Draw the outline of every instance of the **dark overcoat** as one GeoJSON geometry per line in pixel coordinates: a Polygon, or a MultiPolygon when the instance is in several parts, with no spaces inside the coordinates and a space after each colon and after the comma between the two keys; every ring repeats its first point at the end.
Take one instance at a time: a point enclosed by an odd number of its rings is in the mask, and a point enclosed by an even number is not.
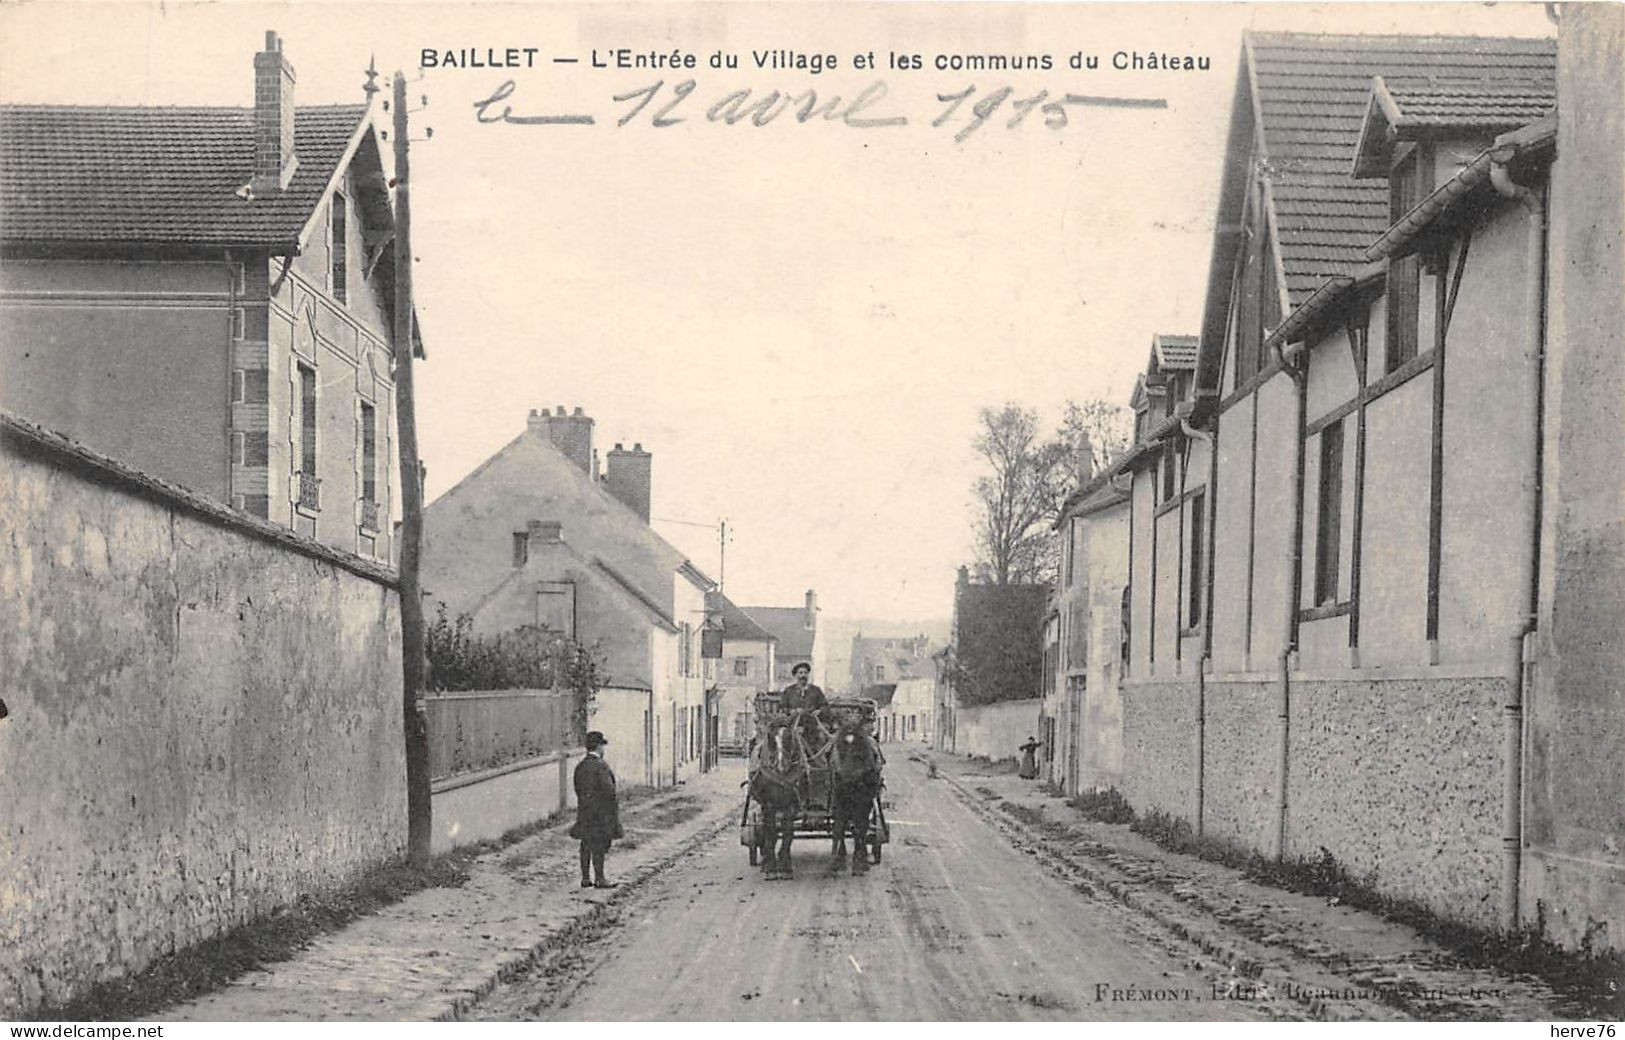
{"type": "Polygon", "coordinates": [[[828,707],[827,699],[821,688],[809,683],[804,692],[798,684],[793,683],[780,693],[780,707],[787,712],[798,710],[820,712],[828,707]]]}
{"type": "Polygon", "coordinates": [[[619,820],[615,777],[607,762],[595,755],[586,755],[575,769],[573,779],[577,802],[577,819],[569,834],[592,848],[608,849],[613,840],[625,836],[619,820]]]}

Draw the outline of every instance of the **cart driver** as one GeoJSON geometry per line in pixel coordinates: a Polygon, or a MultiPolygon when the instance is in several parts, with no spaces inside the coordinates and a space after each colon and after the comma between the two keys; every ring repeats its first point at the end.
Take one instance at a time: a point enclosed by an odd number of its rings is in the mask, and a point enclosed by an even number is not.
{"type": "MultiPolygon", "coordinates": [[[[814,716],[827,727],[829,723],[827,698],[821,688],[810,683],[810,664],[800,661],[791,669],[795,681],[783,690],[780,697],[781,708],[787,712],[804,711],[814,716]]],[[[810,746],[816,743],[816,729],[809,721],[804,727],[804,734],[810,746]]]]}

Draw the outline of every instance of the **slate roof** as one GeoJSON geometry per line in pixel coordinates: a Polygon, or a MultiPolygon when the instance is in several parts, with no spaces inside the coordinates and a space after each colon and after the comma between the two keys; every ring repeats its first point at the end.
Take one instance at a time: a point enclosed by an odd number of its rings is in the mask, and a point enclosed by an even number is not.
{"type": "Polygon", "coordinates": [[[776,641],[778,637],[769,632],[720,592],[714,591],[706,593],[706,607],[708,614],[715,615],[722,625],[724,638],[730,639],[764,641],[776,641]]]}
{"type": "Polygon", "coordinates": [[[298,107],[295,119],[295,153],[300,160],[287,191],[246,202],[236,194],[251,179],[253,160],[252,108],[0,106],[0,237],[11,242],[109,242],[286,248],[292,246],[317,205],[367,110],[364,105],[298,107]]]}
{"type": "Polygon", "coordinates": [[[1198,356],[1199,337],[1191,335],[1156,334],[1153,343],[1153,356],[1160,370],[1190,371],[1195,369],[1198,356]]]}
{"type": "Polygon", "coordinates": [[[1350,176],[1374,77],[1420,100],[1432,92],[1457,91],[1459,96],[1521,83],[1535,93],[1552,80],[1556,48],[1552,40],[1462,37],[1352,36],[1285,33],[1249,33],[1247,39],[1255,102],[1263,124],[1264,164],[1273,200],[1283,268],[1292,307],[1301,304],[1330,277],[1346,274],[1363,261],[1364,250],[1389,227],[1387,183],[1355,180],[1350,176]]]}
{"type": "Polygon", "coordinates": [[[806,612],[803,607],[747,607],[740,608],[778,640],[776,655],[780,661],[802,658],[811,659],[815,632],[805,627],[806,612]]]}

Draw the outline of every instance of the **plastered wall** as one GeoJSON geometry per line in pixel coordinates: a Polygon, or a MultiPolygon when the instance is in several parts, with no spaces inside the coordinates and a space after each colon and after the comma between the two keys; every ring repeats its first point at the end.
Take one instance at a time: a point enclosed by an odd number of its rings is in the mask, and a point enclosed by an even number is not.
{"type": "Polygon", "coordinates": [[[0,681],[10,713],[0,732],[0,1017],[71,997],[93,982],[139,969],[159,954],[203,940],[401,853],[406,829],[398,595],[388,575],[352,557],[300,543],[266,523],[233,518],[220,506],[158,488],[126,472],[24,434],[10,422],[0,430],[0,641],[0,681]]]}

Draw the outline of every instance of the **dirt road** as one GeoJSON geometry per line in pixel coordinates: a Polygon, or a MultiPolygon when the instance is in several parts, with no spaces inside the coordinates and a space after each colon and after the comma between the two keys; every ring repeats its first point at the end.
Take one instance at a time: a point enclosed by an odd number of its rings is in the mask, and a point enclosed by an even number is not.
{"type": "Polygon", "coordinates": [[[621,907],[614,925],[586,938],[567,958],[535,967],[480,998],[464,1017],[472,1019],[687,1020],[1269,1019],[1298,1017],[1300,1010],[1282,1001],[1214,999],[1236,980],[1191,945],[1112,900],[1082,892],[1042,869],[969,810],[944,781],[928,779],[923,764],[896,753],[887,768],[892,838],[883,862],[864,877],[828,876],[829,850],[822,839],[797,843],[795,880],[767,882],[748,862],[733,827],[705,841],[621,907]]]}

